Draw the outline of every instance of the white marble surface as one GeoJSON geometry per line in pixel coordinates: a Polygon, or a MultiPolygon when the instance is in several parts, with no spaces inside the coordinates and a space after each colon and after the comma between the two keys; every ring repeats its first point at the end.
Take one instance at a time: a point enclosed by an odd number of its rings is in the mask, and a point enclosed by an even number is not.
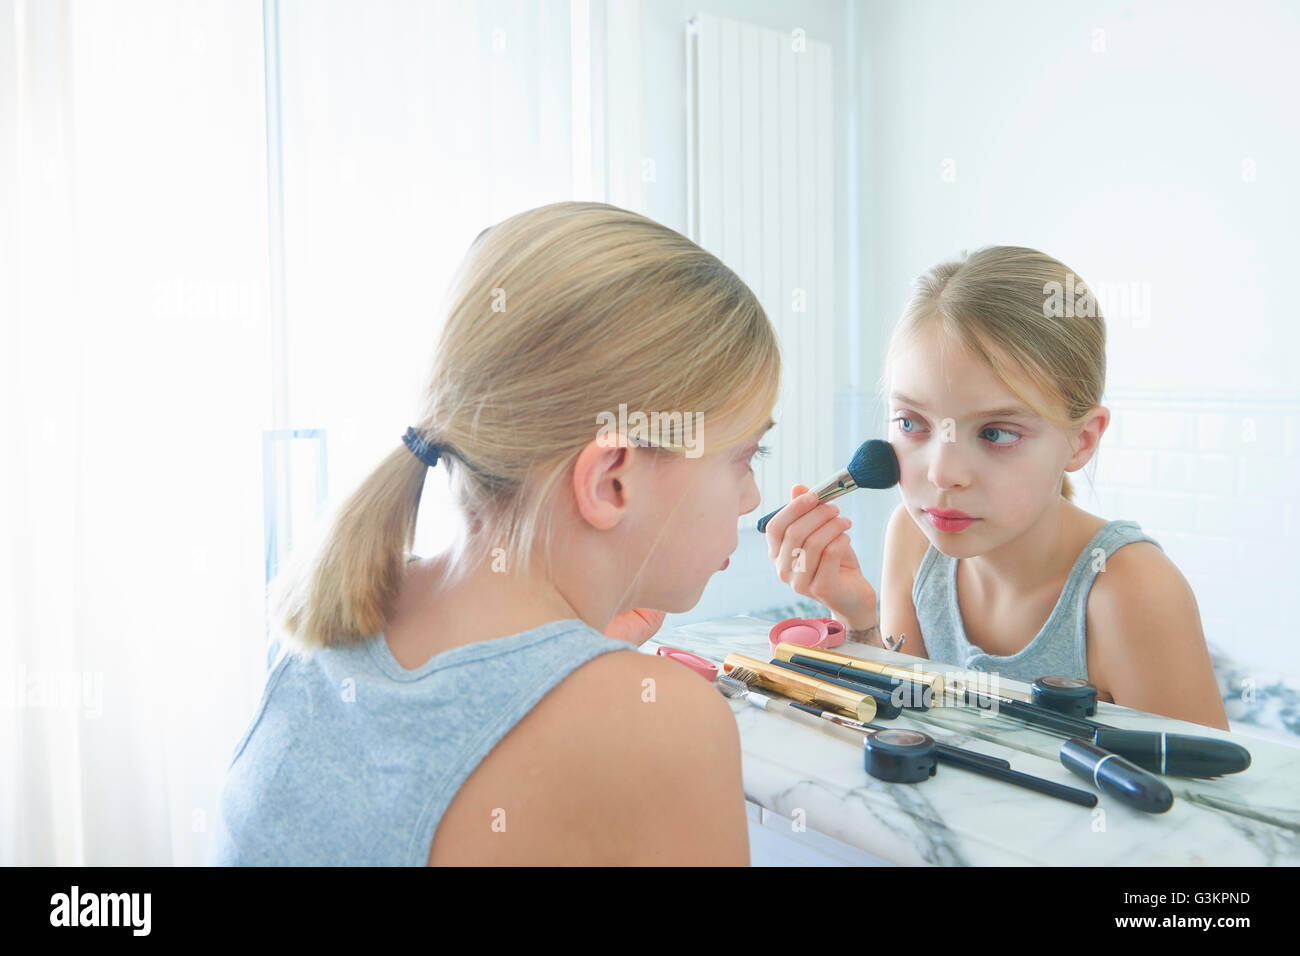
{"type": "MultiPolygon", "coordinates": [[[[888,783],[869,776],[864,769],[861,747],[739,700],[730,701],[741,735],[746,798],[799,824],[887,860],[906,865],[1297,865],[1300,861],[1300,748],[1102,703],[1093,719],[1117,727],[1230,738],[1248,748],[1253,764],[1242,773],[1207,779],[1162,776],[1176,800],[1165,814],[1149,814],[1131,808],[1067,770],[1057,757],[1065,738],[971,708],[935,707],[924,720],[907,711],[887,725],[918,729],[943,742],[1006,758],[1013,769],[1098,793],[1098,806],[1089,809],[941,763],[931,779],[915,784],[888,783]]],[[[768,630],[773,622],[740,616],[680,627],[658,634],[641,649],[653,654],[661,644],[679,648],[720,663],[731,652],[769,661],[768,630]]],[[[959,669],[861,644],[847,643],[833,650],[850,656],[922,667],[928,671],[961,673],[959,669]]],[[[1003,679],[998,688],[1005,696],[1029,700],[1028,684],[1003,679]]]]}

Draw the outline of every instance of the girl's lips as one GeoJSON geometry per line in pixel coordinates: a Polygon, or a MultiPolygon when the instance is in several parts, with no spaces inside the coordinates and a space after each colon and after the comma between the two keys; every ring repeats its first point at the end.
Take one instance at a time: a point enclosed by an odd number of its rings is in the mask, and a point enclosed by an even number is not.
{"type": "Polygon", "coordinates": [[[950,519],[971,519],[972,517],[965,513],[957,510],[937,509],[924,509],[929,513],[941,518],[950,519]]]}
{"type": "Polygon", "coordinates": [[[725,559],[723,564],[721,568],[721,570],[725,570],[729,565],[729,558],[725,559]]]}
{"type": "Polygon", "coordinates": [[[957,518],[944,517],[942,512],[927,509],[926,513],[933,526],[937,529],[944,532],[958,532],[970,526],[976,519],[968,516],[957,518]]]}

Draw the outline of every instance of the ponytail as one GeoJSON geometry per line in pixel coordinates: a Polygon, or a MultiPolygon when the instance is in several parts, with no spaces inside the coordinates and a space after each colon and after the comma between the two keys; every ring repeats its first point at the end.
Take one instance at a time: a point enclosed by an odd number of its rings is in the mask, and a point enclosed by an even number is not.
{"type": "Polygon", "coordinates": [[[417,513],[428,466],[403,445],[390,453],[337,510],[320,545],[299,553],[310,555],[312,564],[305,569],[292,563],[273,583],[273,614],[291,638],[290,644],[306,652],[334,645],[357,643],[382,631],[397,596],[407,560],[413,547],[417,513]]]}

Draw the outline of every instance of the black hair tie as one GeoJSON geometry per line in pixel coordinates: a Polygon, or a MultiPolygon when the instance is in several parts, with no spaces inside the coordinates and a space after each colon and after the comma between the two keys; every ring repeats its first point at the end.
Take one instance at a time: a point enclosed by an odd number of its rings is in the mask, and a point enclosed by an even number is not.
{"type": "Polygon", "coordinates": [[[440,446],[430,443],[412,427],[409,427],[401,440],[415,455],[419,459],[429,467],[435,467],[440,457],[441,450],[440,446]]]}

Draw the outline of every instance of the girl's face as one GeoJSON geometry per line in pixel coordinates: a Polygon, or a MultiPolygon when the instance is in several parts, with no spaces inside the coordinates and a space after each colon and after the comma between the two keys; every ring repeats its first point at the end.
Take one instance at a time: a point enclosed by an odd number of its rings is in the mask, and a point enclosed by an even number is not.
{"type": "MultiPolygon", "coordinates": [[[[1031,413],[980,360],[953,342],[940,343],[941,330],[933,325],[906,352],[898,356],[890,372],[890,440],[900,463],[900,486],[905,507],[937,550],[960,559],[986,553],[1022,534],[1060,500],[1061,480],[1068,464],[1077,469],[1091,456],[1091,449],[1074,454],[1067,433],[1031,413]],[[930,511],[961,511],[975,520],[960,523],[942,522],[930,511]]],[[[1043,397],[1030,388],[1036,402],[1043,397]]]]}
{"type": "Polygon", "coordinates": [[[644,533],[657,537],[636,586],[636,597],[632,606],[648,607],[681,613],[694,607],[712,576],[720,571],[738,546],[738,518],[758,508],[760,497],[752,467],[763,434],[770,428],[770,424],[749,436],[740,446],[712,453],[708,447],[709,424],[706,420],[701,456],[677,460],[662,469],[656,495],[666,510],[658,510],[654,529],[646,528],[644,533]]]}

